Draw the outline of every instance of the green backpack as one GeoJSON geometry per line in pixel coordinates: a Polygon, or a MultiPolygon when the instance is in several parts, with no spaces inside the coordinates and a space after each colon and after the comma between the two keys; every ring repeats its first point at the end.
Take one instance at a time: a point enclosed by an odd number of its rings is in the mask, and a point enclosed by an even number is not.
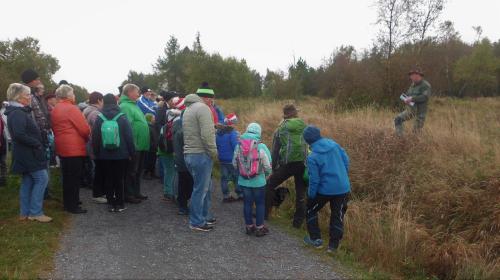
{"type": "Polygon", "coordinates": [[[120,147],[120,135],[119,126],[117,122],[118,118],[124,114],[119,112],[115,117],[110,120],[108,119],[101,113],[99,116],[103,121],[101,128],[101,135],[103,147],[110,150],[116,149],[120,147]]]}
{"type": "Polygon", "coordinates": [[[297,118],[292,119],[288,119],[283,121],[278,129],[278,141],[280,141],[280,147],[279,160],[281,164],[286,164],[292,162],[305,162],[307,155],[307,144],[303,138],[302,133],[306,126],[303,120],[297,118]]]}

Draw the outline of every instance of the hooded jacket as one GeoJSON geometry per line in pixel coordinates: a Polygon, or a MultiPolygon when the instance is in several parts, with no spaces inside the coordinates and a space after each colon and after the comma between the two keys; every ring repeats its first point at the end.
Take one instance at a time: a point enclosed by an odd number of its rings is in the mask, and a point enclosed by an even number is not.
{"type": "Polygon", "coordinates": [[[222,163],[226,163],[231,164],[233,160],[233,157],[235,149],[238,144],[238,138],[239,134],[233,127],[229,126],[225,126],[222,128],[217,130],[216,137],[216,141],[219,161],[222,163]]]}
{"type": "Polygon", "coordinates": [[[56,151],[57,155],[64,157],[74,157],[87,156],[86,144],[90,136],[90,128],[85,118],[80,110],[69,100],[64,99],[58,102],[51,114],[51,118],[53,126],[53,130],[55,139],[56,151]]]}
{"type": "MultiPolygon", "coordinates": [[[[266,177],[271,174],[272,170],[271,166],[272,162],[270,151],[264,143],[260,143],[258,147],[260,163],[260,167],[259,174],[253,178],[249,179],[239,176],[238,181],[238,185],[245,187],[254,188],[264,187],[266,184],[266,177]]],[[[239,139],[250,139],[255,140],[259,142],[261,141],[261,126],[255,123],[250,123],[246,131],[239,139]]],[[[239,143],[235,149],[233,159],[233,165],[237,171],[238,169],[239,171],[237,157],[239,150],[239,143]]]]}
{"type": "Polygon", "coordinates": [[[125,114],[131,125],[133,134],[134,142],[136,151],[149,151],[150,147],[150,137],[149,128],[148,124],[144,115],[135,102],[125,95],[120,96],[120,106],[121,112],[125,114]]]}
{"type": "Polygon", "coordinates": [[[350,192],[350,183],[348,175],[349,169],[349,159],[345,151],[333,140],[325,138],[322,138],[311,144],[312,153],[307,157],[307,162],[309,181],[308,197],[314,199],[317,194],[324,195],[338,195],[350,192]]]}
{"type": "Polygon", "coordinates": [[[11,168],[13,173],[20,174],[46,169],[47,169],[47,157],[40,130],[31,115],[32,112],[30,107],[24,107],[20,104],[7,106],[4,114],[8,117],[7,125],[12,139],[12,163],[11,168]]]}
{"type": "Polygon", "coordinates": [[[214,123],[211,110],[202,100],[197,94],[189,94],[185,99],[186,110],[185,111],[182,119],[182,123],[184,136],[184,153],[186,154],[205,153],[214,158],[217,154],[217,149],[215,141],[215,132],[214,123]]]}
{"type": "MultiPolygon", "coordinates": [[[[133,138],[132,128],[128,120],[124,114],[116,120],[119,127],[120,137],[120,146],[116,149],[106,149],[103,147],[101,130],[103,122],[102,118],[98,116],[95,121],[92,131],[92,143],[94,155],[97,160],[120,160],[132,158],[136,150],[135,149],[133,138]]],[[[102,113],[106,119],[110,120],[120,113],[120,108],[116,105],[105,105],[102,110],[102,113]]]]}

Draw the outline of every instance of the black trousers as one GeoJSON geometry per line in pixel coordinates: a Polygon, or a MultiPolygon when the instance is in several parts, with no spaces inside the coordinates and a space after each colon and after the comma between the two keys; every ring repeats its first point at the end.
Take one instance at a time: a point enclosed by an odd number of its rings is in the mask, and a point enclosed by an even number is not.
{"type": "Polygon", "coordinates": [[[102,164],[102,160],[94,160],[94,170],[93,187],[92,192],[93,190],[93,197],[100,197],[106,194],[104,188],[106,183],[104,180],[104,176],[102,164]]]}
{"type": "Polygon", "coordinates": [[[293,221],[294,226],[300,226],[304,220],[306,211],[306,207],[305,196],[307,187],[303,177],[305,169],[305,166],[303,162],[293,162],[280,166],[278,169],[274,170],[268,182],[266,190],[266,209],[265,214],[266,220],[271,211],[275,194],[276,188],[292,176],[294,177],[295,189],[296,193],[295,210],[293,221]]]}
{"type": "Polygon", "coordinates": [[[76,210],[79,206],[79,190],[83,181],[83,175],[84,163],[85,157],[60,157],[61,162],[63,191],[63,203],[65,210],[70,211],[76,210]]]}
{"type": "Polygon", "coordinates": [[[191,197],[193,189],[193,185],[194,183],[192,175],[187,171],[183,172],[178,172],[178,199],[179,207],[183,209],[188,209],[188,202],[191,197]]]}
{"type": "Polygon", "coordinates": [[[93,167],[93,163],[89,156],[85,157],[84,156],[83,164],[82,183],[81,187],[85,187],[90,188],[93,186],[93,178],[94,174],[92,173],[94,172],[93,167]]]}
{"type": "Polygon", "coordinates": [[[321,234],[318,222],[318,212],[328,203],[330,204],[331,216],[330,214],[329,236],[330,234],[329,247],[337,249],[342,238],[344,225],[343,224],[345,214],[347,210],[347,206],[349,198],[349,193],[331,196],[318,195],[313,199],[308,199],[307,204],[307,211],[306,218],[307,228],[310,238],[314,240],[317,239],[321,239],[321,234]]]}
{"type": "Polygon", "coordinates": [[[152,175],[154,175],[155,168],[156,164],[157,156],[156,152],[151,152],[151,151],[145,153],[144,168],[144,172],[149,173],[152,175]]]}
{"type": "Polygon", "coordinates": [[[96,167],[96,174],[98,168],[102,175],[103,188],[105,192],[108,203],[114,207],[123,206],[124,204],[124,180],[127,169],[128,163],[128,159],[122,160],[99,160],[99,164],[96,167]]]}
{"type": "Polygon", "coordinates": [[[145,155],[146,152],[136,152],[132,158],[127,165],[127,172],[125,176],[125,190],[126,196],[137,196],[141,194],[140,188],[140,184],[141,176],[143,170],[145,155]]]}

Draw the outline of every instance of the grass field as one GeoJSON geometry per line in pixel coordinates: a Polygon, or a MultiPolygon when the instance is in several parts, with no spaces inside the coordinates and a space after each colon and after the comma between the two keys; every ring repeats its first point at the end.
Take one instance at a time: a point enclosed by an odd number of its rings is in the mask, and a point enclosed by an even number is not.
{"type": "Polygon", "coordinates": [[[55,219],[50,223],[45,224],[29,221],[19,221],[19,185],[20,178],[16,176],[9,176],[8,182],[8,186],[0,188],[0,279],[30,279],[37,278],[44,275],[52,269],[53,263],[53,255],[58,247],[59,236],[68,220],[67,216],[62,210],[62,190],[59,183],[59,172],[51,169],[51,193],[54,199],[45,202],[44,207],[45,214],[55,219]]]}
{"type": "MultiPolygon", "coordinates": [[[[394,111],[369,107],[346,112],[334,112],[334,102],[316,99],[304,99],[299,104],[300,114],[307,122],[321,127],[324,135],[332,137],[346,149],[351,158],[352,199],[346,218],[346,232],[342,249],[370,270],[375,269],[406,278],[435,277],[445,279],[500,279],[500,99],[488,98],[465,100],[433,98],[424,133],[419,137],[409,134],[404,138],[395,137],[393,127],[394,111]]],[[[272,132],[281,120],[281,107],[289,101],[247,100],[219,100],[226,113],[235,111],[242,121],[238,127],[241,132],[249,122],[256,121],[263,126],[265,143],[270,144],[272,132]]],[[[282,207],[285,214],[293,206],[288,200],[282,207]]],[[[321,215],[323,228],[326,228],[326,215],[321,215]]],[[[411,131],[412,123],[407,123],[407,131],[411,131]]]]}

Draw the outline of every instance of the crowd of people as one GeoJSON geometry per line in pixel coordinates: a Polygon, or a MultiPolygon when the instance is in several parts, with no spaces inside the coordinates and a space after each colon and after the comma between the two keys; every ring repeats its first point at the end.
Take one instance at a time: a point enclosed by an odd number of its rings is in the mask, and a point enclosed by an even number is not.
{"type": "MultiPolygon", "coordinates": [[[[179,215],[189,216],[189,226],[192,230],[206,232],[213,230],[217,221],[211,207],[214,188],[213,169],[217,162],[220,167],[220,186],[224,203],[243,201],[243,213],[246,234],[260,237],[270,233],[264,222],[269,219],[272,209],[283,201],[283,183],[293,176],[295,189],[295,212],[292,225],[298,228],[306,221],[308,233],[303,242],[318,248],[323,246],[318,221],[318,212],[329,202],[331,212],[329,250],[337,249],[343,234],[343,220],[350,194],[349,159],[345,151],[334,141],[322,136],[319,128],[307,124],[300,118],[297,108],[291,104],[283,107],[283,118],[274,133],[271,151],[262,141],[262,128],[257,122],[250,123],[241,135],[237,130],[238,116],[234,113],[225,115],[215,103],[215,92],[206,82],[194,93],[184,97],[175,92],[161,91],[158,95],[150,88],[129,84],[121,86],[117,95],[92,92],[86,103],[76,104],[73,88],[65,81],[61,81],[55,92],[46,94],[38,73],[28,69],[21,74],[22,83],[12,83],[7,90],[7,101],[0,125],[1,136],[0,167],[0,185],[5,185],[6,164],[5,160],[8,150],[7,133],[12,142],[12,172],[21,175],[20,198],[20,220],[52,221],[43,211],[43,198],[51,198],[48,190],[50,166],[61,166],[64,211],[81,215],[88,211],[82,207],[79,193],[81,187],[88,184],[92,186],[92,201],[108,205],[109,213],[123,212],[129,204],[142,203],[149,198],[141,191],[141,180],[160,180],[163,186],[162,200],[176,202],[179,215]],[[231,194],[230,183],[234,184],[234,195],[231,194]]],[[[405,103],[419,103],[395,119],[400,133],[402,122],[417,115],[416,129],[421,129],[426,114],[426,102],[430,93],[430,85],[421,81],[422,73],[414,70],[410,76],[417,81],[405,103]]]]}

